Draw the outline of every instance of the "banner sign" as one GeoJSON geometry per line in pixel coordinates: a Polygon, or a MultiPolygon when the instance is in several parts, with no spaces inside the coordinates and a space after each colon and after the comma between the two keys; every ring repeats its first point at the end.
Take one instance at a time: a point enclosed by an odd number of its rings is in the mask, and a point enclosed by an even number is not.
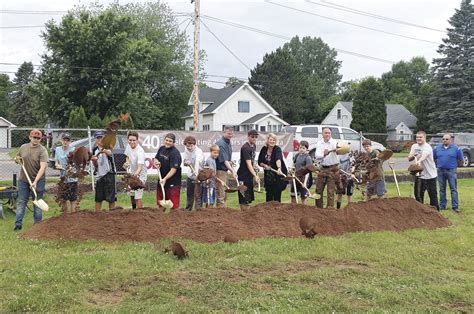
{"type": "MultiPolygon", "coordinates": [[[[145,152],[145,163],[147,168],[148,174],[158,174],[153,165],[153,160],[160,146],[164,145],[164,137],[169,133],[173,133],[176,137],[175,146],[183,156],[185,149],[184,140],[187,136],[191,135],[196,138],[196,144],[203,152],[206,160],[209,157],[211,145],[215,144],[222,136],[222,132],[215,131],[203,132],[175,131],[153,131],[141,130],[139,133],[139,142],[145,152]]],[[[292,165],[293,147],[293,134],[277,134],[277,145],[282,149],[286,165],[292,165]]],[[[240,163],[240,150],[242,146],[247,140],[247,132],[234,132],[234,136],[231,140],[232,150],[233,148],[232,159],[238,167],[240,163]]],[[[266,143],[267,133],[260,133],[256,143],[256,159],[261,149],[266,143]]]]}

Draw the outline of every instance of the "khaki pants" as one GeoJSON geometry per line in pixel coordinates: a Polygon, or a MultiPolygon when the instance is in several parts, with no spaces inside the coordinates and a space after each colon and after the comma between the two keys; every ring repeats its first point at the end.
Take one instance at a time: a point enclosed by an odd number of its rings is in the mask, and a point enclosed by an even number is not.
{"type": "MultiPolygon", "coordinates": [[[[335,196],[336,186],[341,184],[339,169],[337,165],[334,165],[328,168],[323,168],[319,173],[317,177],[316,184],[316,194],[322,195],[325,187],[327,186],[327,207],[334,207],[334,200],[335,196]]],[[[316,207],[323,208],[323,199],[321,198],[316,201],[316,207]]]]}
{"type": "MultiPolygon", "coordinates": [[[[216,207],[221,208],[226,206],[226,199],[225,186],[218,182],[216,182],[216,189],[217,191],[216,196],[217,204],[216,202],[216,207]]],[[[227,184],[227,171],[219,170],[217,170],[216,175],[217,179],[218,178],[227,184]]]]}

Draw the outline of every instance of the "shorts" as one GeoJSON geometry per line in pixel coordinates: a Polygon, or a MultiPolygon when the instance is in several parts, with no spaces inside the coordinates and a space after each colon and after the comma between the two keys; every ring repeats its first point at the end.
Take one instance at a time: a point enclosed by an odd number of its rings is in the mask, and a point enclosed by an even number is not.
{"type": "MultiPolygon", "coordinates": [[[[176,186],[166,187],[164,188],[165,192],[165,200],[169,200],[173,203],[173,207],[171,208],[175,209],[179,208],[180,204],[180,194],[181,186],[177,185],[176,186]]],[[[160,206],[160,201],[163,200],[163,196],[161,187],[159,183],[158,184],[156,193],[156,197],[157,205],[160,206]]]]}
{"type": "Polygon", "coordinates": [[[354,181],[351,179],[342,179],[342,187],[339,187],[339,185],[336,185],[336,194],[339,195],[353,196],[354,186],[354,181]]]}
{"type": "Polygon", "coordinates": [[[385,182],[383,179],[381,180],[373,181],[369,181],[367,184],[367,196],[371,196],[376,195],[379,197],[381,197],[386,193],[385,182]]]}
{"type": "Polygon", "coordinates": [[[127,194],[132,197],[134,197],[134,199],[142,199],[144,191],[144,189],[138,189],[136,190],[132,190],[128,191],[128,193],[127,194]]]}
{"type": "Polygon", "coordinates": [[[116,199],[115,180],[115,176],[114,174],[110,172],[98,179],[96,183],[95,198],[95,202],[99,202],[106,201],[110,203],[116,202],[117,198],[116,199]]]}
{"type": "Polygon", "coordinates": [[[254,194],[254,185],[253,180],[248,180],[250,181],[243,181],[243,183],[247,188],[248,189],[244,192],[238,192],[238,194],[239,204],[243,205],[247,205],[251,203],[255,199],[254,194]]]}
{"type": "Polygon", "coordinates": [[[72,202],[77,200],[78,182],[66,182],[65,184],[66,188],[62,191],[60,193],[60,200],[65,201],[70,201],[72,202]]]}

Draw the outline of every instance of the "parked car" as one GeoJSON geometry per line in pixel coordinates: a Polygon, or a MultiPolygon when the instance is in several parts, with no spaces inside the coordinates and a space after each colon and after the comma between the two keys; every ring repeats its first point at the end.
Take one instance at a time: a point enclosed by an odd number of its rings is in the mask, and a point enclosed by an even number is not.
{"type": "MultiPolygon", "coordinates": [[[[453,143],[457,145],[462,151],[463,155],[463,167],[467,167],[471,165],[474,161],[474,133],[452,133],[453,137],[453,143]]],[[[437,145],[442,143],[443,134],[440,133],[430,138],[429,143],[433,148],[437,145]]]]}
{"type": "MultiPolygon", "coordinates": [[[[322,138],[322,129],[327,127],[331,129],[332,138],[336,140],[343,140],[347,141],[351,148],[351,151],[355,151],[364,150],[361,143],[366,137],[361,137],[359,133],[352,129],[345,127],[330,125],[290,125],[284,127],[281,132],[294,134],[293,149],[297,152],[299,145],[299,141],[306,140],[309,144],[310,157],[314,158],[315,154],[315,149],[317,141],[322,138]]],[[[372,147],[382,151],[386,148],[381,144],[372,140],[372,147]]]]}
{"type": "MultiPolygon", "coordinates": [[[[115,164],[118,173],[124,173],[126,170],[122,167],[126,160],[126,157],[124,153],[126,146],[128,143],[126,136],[122,135],[117,135],[117,139],[116,144],[113,150],[112,149],[115,164]]],[[[89,148],[89,138],[84,138],[72,142],[70,145],[75,148],[83,146],[89,148]]],[[[48,163],[51,168],[54,168],[54,148],[48,163]]],[[[92,146],[96,145],[95,144],[95,140],[91,139],[92,146]]]]}

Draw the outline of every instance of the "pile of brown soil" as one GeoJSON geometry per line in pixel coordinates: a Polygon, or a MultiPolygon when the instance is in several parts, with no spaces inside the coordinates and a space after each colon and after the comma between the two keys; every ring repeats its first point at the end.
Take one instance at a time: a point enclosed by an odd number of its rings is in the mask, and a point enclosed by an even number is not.
{"type": "Polygon", "coordinates": [[[299,219],[305,216],[316,222],[316,230],[319,235],[338,235],[348,232],[393,230],[398,231],[413,228],[423,228],[432,229],[451,225],[450,221],[444,217],[431,207],[421,204],[410,198],[391,198],[351,204],[343,209],[318,209],[312,206],[271,203],[259,204],[243,212],[233,209],[206,209],[196,212],[186,212],[180,209],[167,214],[156,209],[128,210],[119,210],[97,213],[86,211],[54,217],[34,225],[31,229],[24,233],[23,237],[33,239],[75,239],[84,240],[88,239],[130,241],[155,241],[161,238],[183,238],[201,242],[220,242],[227,235],[240,239],[252,239],[262,237],[300,237],[299,219]]]}

